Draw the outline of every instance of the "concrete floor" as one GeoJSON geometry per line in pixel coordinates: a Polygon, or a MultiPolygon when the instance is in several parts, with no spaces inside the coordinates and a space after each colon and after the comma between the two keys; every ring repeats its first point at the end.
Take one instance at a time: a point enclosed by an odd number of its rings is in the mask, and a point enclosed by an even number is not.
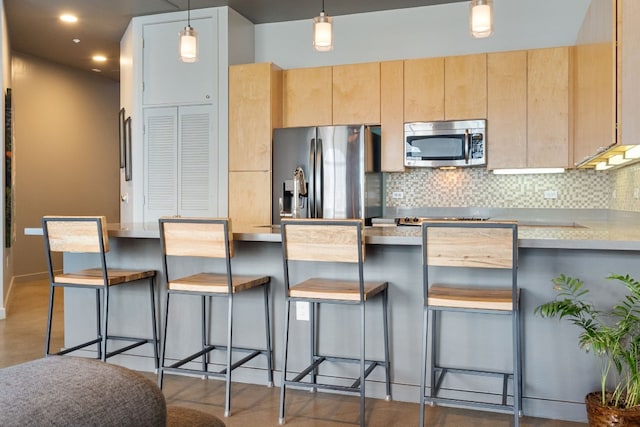
{"type": "MultiPolygon", "coordinates": [[[[224,419],[224,381],[206,380],[184,376],[166,375],[163,390],[169,404],[177,404],[202,410],[223,418],[228,427],[261,426],[278,426],[279,388],[237,383],[232,384],[232,399],[231,416],[224,419]]],[[[44,357],[44,347],[49,287],[47,281],[34,281],[13,285],[8,306],[7,318],[0,321],[0,368],[44,357]]],[[[312,394],[306,391],[288,390],[287,397],[286,425],[307,427],[340,426],[358,425],[359,401],[358,397],[324,393],[312,394]]],[[[488,427],[507,427],[513,424],[512,416],[486,412],[428,406],[425,417],[427,426],[457,427],[461,426],[488,427]]],[[[387,401],[376,399],[367,399],[366,414],[368,426],[415,426],[418,422],[418,405],[413,403],[387,401]]],[[[527,417],[522,417],[521,427],[574,427],[586,424],[527,417]]],[[[59,348],[63,341],[62,323],[63,317],[61,292],[56,294],[56,315],[52,348],[59,348]]],[[[151,379],[156,380],[155,374],[145,373],[151,379]]]]}

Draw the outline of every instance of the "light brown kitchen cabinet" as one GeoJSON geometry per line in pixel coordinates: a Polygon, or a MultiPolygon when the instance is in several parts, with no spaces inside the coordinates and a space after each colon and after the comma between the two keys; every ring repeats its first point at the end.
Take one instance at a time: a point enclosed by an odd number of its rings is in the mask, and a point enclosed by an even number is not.
{"type": "Polygon", "coordinates": [[[563,167],[570,167],[569,161],[571,150],[573,124],[572,119],[572,101],[570,88],[572,88],[571,47],[560,47],[528,50],[527,109],[528,113],[527,132],[527,166],[536,168],[563,167]]]}
{"type": "Polygon", "coordinates": [[[623,145],[639,144],[640,126],[640,80],[637,75],[640,68],[640,29],[637,24],[640,20],[640,2],[636,0],[617,0],[617,32],[618,43],[617,86],[618,128],[617,143],[623,145]]]}
{"type": "Polygon", "coordinates": [[[282,70],[274,64],[268,63],[234,65],[229,68],[229,171],[266,171],[271,169],[271,142],[272,128],[282,127],[282,70]]]}
{"type": "Polygon", "coordinates": [[[510,52],[491,53],[487,55],[487,119],[488,123],[487,164],[487,169],[516,168],[527,168],[527,51],[512,51],[510,52]]]}
{"type": "Polygon", "coordinates": [[[244,226],[271,225],[271,171],[233,171],[229,173],[229,217],[231,218],[233,229],[236,230],[244,226]]]}
{"type": "Polygon", "coordinates": [[[283,127],[293,127],[331,125],[333,123],[332,114],[332,67],[314,67],[285,70],[283,74],[283,127]]]}
{"type": "Polygon", "coordinates": [[[272,63],[257,63],[230,66],[229,73],[229,215],[235,227],[270,224],[271,220],[271,144],[273,129],[282,126],[282,70],[272,63]]]}
{"type": "Polygon", "coordinates": [[[444,120],[445,116],[445,61],[442,57],[439,58],[429,58],[404,60],[404,122],[444,120]]]}
{"type": "Polygon", "coordinates": [[[404,65],[403,61],[385,61],[380,64],[380,100],[381,148],[381,169],[385,172],[404,172],[404,128],[403,105],[404,82],[403,81],[404,65]]]}
{"type": "Polygon", "coordinates": [[[592,0],[578,35],[574,53],[574,119],[575,125],[574,164],[579,165],[599,153],[616,144],[616,48],[615,44],[616,18],[615,10],[616,0],[592,0]]]}
{"type": "Polygon", "coordinates": [[[444,114],[445,120],[451,120],[482,119],[487,117],[487,54],[482,54],[445,57],[444,68],[445,85],[444,94],[444,114]]]}
{"type": "Polygon", "coordinates": [[[359,124],[380,124],[380,62],[332,66],[332,121],[334,125],[359,124]]]}

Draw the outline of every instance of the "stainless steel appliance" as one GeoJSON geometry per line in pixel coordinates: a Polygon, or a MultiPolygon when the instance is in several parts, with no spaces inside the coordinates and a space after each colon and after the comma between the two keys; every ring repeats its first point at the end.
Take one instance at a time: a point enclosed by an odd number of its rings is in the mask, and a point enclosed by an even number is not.
{"type": "Polygon", "coordinates": [[[415,167],[456,167],[479,166],[486,164],[486,120],[469,120],[465,121],[453,121],[419,122],[405,123],[405,165],[415,167]]]}
{"type": "Polygon", "coordinates": [[[380,142],[379,127],[372,128],[362,125],[336,126],[274,129],[273,147],[272,174],[273,203],[272,220],[274,224],[279,224],[282,217],[324,218],[364,218],[368,224],[371,218],[382,216],[382,174],[380,170],[380,142]]]}

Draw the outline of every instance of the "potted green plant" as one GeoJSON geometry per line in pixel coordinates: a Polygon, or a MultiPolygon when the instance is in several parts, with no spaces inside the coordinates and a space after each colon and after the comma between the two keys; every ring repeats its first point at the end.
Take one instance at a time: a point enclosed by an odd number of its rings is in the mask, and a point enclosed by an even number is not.
{"type": "Polygon", "coordinates": [[[586,396],[587,413],[590,426],[640,426],[640,283],[628,275],[611,274],[607,279],[624,284],[629,292],[611,308],[606,310],[597,308],[587,297],[589,293],[582,280],[564,275],[552,279],[557,295],[554,300],[538,306],[534,312],[543,317],[554,317],[567,320],[581,328],[578,345],[587,352],[592,352],[599,360],[601,389],[586,396]]]}

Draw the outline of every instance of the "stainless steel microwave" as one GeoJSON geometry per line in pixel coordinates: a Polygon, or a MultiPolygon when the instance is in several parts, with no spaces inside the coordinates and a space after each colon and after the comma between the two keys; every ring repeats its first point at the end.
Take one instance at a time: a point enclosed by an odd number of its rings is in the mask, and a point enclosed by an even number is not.
{"type": "Polygon", "coordinates": [[[478,120],[421,122],[405,123],[404,137],[405,141],[405,166],[414,167],[458,167],[481,166],[486,164],[486,119],[478,120]]]}

